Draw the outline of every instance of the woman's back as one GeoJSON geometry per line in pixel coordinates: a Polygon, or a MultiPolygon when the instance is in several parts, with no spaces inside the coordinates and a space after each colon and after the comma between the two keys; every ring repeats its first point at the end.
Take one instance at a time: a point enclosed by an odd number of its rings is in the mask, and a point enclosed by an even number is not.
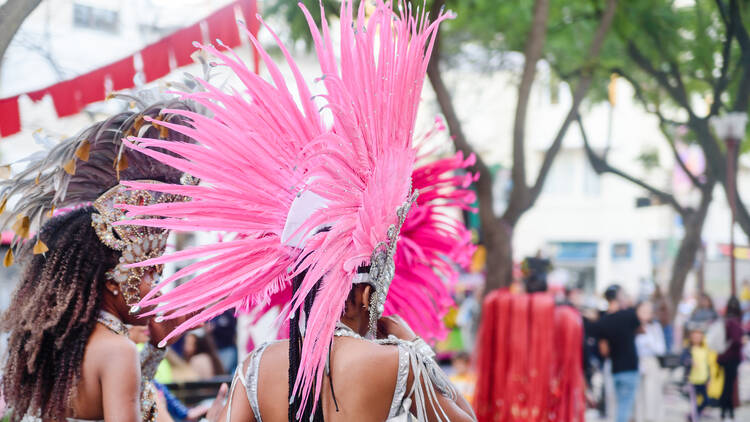
{"type": "MultiPolygon", "coordinates": [[[[397,346],[380,345],[365,340],[343,337],[336,337],[333,342],[330,361],[331,377],[324,376],[321,397],[324,418],[326,422],[347,421],[385,421],[388,417],[394,398],[398,376],[399,354],[397,346]]],[[[258,409],[263,422],[288,422],[288,376],[289,364],[288,341],[281,341],[270,344],[263,350],[258,363],[257,394],[258,409]]],[[[246,376],[247,397],[242,398],[240,394],[233,394],[233,400],[243,400],[251,408],[254,394],[253,379],[253,354],[243,363],[243,371],[246,376]]],[[[233,410],[231,421],[251,421],[256,420],[251,411],[249,416],[233,410]]]]}
{"type": "MultiPolygon", "coordinates": [[[[81,375],[68,417],[85,420],[104,420],[104,403],[105,399],[102,394],[104,383],[123,391],[137,389],[137,384],[139,366],[138,361],[138,353],[134,343],[125,337],[114,333],[104,326],[97,324],[87,342],[82,365],[81,375]]],[[[139,411],[137,400],[130,403],[122,403],[115,407],[130,405],[139,411]]],[[[118,396],[122,399],[126,397],[139,397],[131,390],[130,394],[118,396]]]]}

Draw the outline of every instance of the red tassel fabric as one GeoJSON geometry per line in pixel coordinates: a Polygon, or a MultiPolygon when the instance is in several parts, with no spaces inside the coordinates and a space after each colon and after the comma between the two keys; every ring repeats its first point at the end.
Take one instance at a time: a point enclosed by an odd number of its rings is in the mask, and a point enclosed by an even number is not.
{"type": "Polygon", "coordinates": [[[549,346],[554,345],[555,334],[553,330],[554,312],[555,306],[553,297],[546,293],[533,293],[531,297],[531,312],[530,317],[531,321],[529,337],[528,406],[528,422],[535,422],[548,421],[546,414],[554,355],[556,350],[549,346]]]}
{"type": "Polygon", "coordinates": [[[0,136],[8,136],[16,133],[21,130],[20,116],[18,104],[18,96],[8,98],[0,99],[0,136]]]}
{"type": "Polygon", "coordinates": [[[505,290],[499,290],[488,294],[483,305],[483,314],[477,342],[477,386],[473,405],[479,422],[514,421],[539,422],[553,420],[569,422],[582,422],[585,409],[582,361],[582,324],[580,315],[571,307],[555,307],[553,296],[547,293],[523,294],[512,294],[505,290]]]}
{"type": "Polygon", "coordinates": [[[496,297],[502,293],[499,289],[488,294],[483,303],[482,317],[478,333],[476,348],[477,352],[476,356],[477,382],[475,390],[474,401],[473,406],[479,422],[490,422],[494,413],[494,401],[492,395],[494,388],[493,384],[494,380],[493,362],[496,358],[495,337],[496,339],[496,325],[500,320],[497,315],[497,302],[496,297]]]}

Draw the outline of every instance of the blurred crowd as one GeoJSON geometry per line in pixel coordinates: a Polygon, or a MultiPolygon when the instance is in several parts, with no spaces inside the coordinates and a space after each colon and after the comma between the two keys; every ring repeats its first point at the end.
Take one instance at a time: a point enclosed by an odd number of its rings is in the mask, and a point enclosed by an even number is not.
{"type": "Polygon", "coordinates": [[[750,282],[745,281],[742,286],[739,298],[733,296],[717,307],[709,294],[700,292],[673,307],[657,286],[651,295],[634,300],[618,285],[612,285],[605,292],[606,310],[583,306],[581,291],[566,288],[564,302],[579,309],[582,313],[584,326],[584,366],[589,406],[597,407],[601,418],[612,419],[618,422],[654,422],[664,420],[664,393],[666,388],[675,386],[690,404],[687,420],[697,421],[708,414],[708,408],[716,408],[710,412],[726,421],[735,421],[734,409],[739,405],[738,386],[738,369],[744,357],[750,354],[747,339],[750,317],[750,282]]]}

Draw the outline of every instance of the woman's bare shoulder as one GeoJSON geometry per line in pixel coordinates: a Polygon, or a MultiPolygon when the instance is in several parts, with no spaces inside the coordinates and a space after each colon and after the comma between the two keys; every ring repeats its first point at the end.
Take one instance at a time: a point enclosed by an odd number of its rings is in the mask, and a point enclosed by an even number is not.
{"type": "Polygon", "coordinates": [[[137,372],[139,367],[139,353],[135,343],[126,337],[115,333],[104,327],[97,325],[93,331],[86,346],[84,357],[84,367],[97,373],[102,374],[114,363],[119,367],[137,372]]]}
{"type": "Polygon", "coordinates": [[[108,329],[97,324],[91,335],[86,348],[97,354],[102,354],[105,358],[118,359],[136,357],[138,356],[138,350],[136,344],[128,338],[122,335],[115,333],[108,329]]]}

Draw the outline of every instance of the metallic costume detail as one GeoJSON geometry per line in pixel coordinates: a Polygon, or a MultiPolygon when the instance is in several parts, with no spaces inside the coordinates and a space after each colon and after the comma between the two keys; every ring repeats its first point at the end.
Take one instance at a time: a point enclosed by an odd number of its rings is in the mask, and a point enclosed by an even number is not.
{"type": "Polygon", "coordinates": [[[396,211],[398,218],[397,223],[389,226],[387,234],[387,240],[377,244],[371,257],[368,278],[355,278],[354,283],[365,282],[373,286],[374,292],[371,296],[369,308],[369,328],[368,337],[375,338],[377,331],[377,322],[384,312],[384,307],[389,289],[395,274],[395,254],[401,228],[413,204],[419,195],[419,191],[414,191],[409,197],[396,211]]]}
{"type": "Polygon", "coordinates": [[[159,365],[166,355],[166,349],[156,347],[149,342],[148,341],[140,352],[141,372],[141,376],[142,384],[150,382],[153,380],[159,365]]]}
{"type": "MultiPolygon", "coordinates": [[[[129,225],[114,225],[115,222],[127,220],[123,206],[146,206],[187,200],[184,196],[152,192],[145,190],[134,190],[122,185],[116,185],[96,199],[93,204],[98,213],[92,214],[92,225],[102,243],[108,247],[122,252],[119,262],[113,269],[107,272],[108,277],[122,286],[123,296],[127,305],[134,307],[141,299],[139,286],[142,280],[156,284],[157,275],[161,273],[163,266],[126,268],[129,265],[160,256],[165,252],[170,230],[149,227],[129,225]],[[154,272],[147,271],[152,267],[154,272]]],[[[195,185],[199,180],[184,173],[180,181],[184,184],[195,185]]],[[[135,182],[157,184],[161,182],[150,180],[139,180],[135,182]]]]}
{"type": "Polygon", "coordinates": [[[242,374],[244,364],[239,365],[236,369],[229,395],[228,409],[226,422],[230,422],[231,418],[232,400],[233,394],[238,381],[242,384],[245,389],[246,394],[255,418],[256,422],[262,422],[258,400],[258,376],[261,357],[266,348],[270,345],[279,341],[273,341],[261,345],[252,352],[249,363],[244,375],[242,374]]]}
{"type": "MultiPolygon", "coordinates": [[[[141,281],[154,274],[148,271],[148,267],[125,268],[130,264],[161,256],[165,251],[169,232],[165,230],[146,227],[121,225],[115,227],[112,223],[126,219],[124,210],[119,206],[124,205],[142,206],[175,201],[175,195],[159,195],[157,199],[150,192],[143,190],[129,190],[126,186],[117,185],[99,197],[93,204],[98,213],[92,214],[92,225],[103,244],[112,249],[122,252],[119,262],[113,269],[107,272],[108,277],[122,286],[123,296],[127,305],[132,306],[140,301],[140,293],[139,286],[141,281]]],[[[161,265],[154,268],[156,274],[161,272],[161,265]]],[[[141,181],[151,183],[159,183],[154,181],[141,181]]]]}
{"type": "Polygon", "coordinates": [[[129,335],[129,331],[127,327],[120,319],[109,313],[101,310],[97,318],[97,322],[100,323],[116,334],[121,335],[126,337],[129,335]]]}
{"type": "Polygon", "coordinates": [[[361,339],[384,345],[396,345],[399,349],[399,377],[401,373],[401,366],[402,354],[407,357],[415,380],[423,379],[431,381],[424,383],[424,389],[421,382],[413,382],[411,389],[402,393],[398,391],[398,381],[397,385],[397,391],[403,398],[397,407],[392,403],[391,410],[402,410],[401,402],[407,399],[413,398],[417,411],[416,420],[421,421],[428,420],[426,415],[427,409],[426,403],[428,399],[432,404],[434,409],[438,409],[437,417],[439,421],[450,421],[437,400],[436,392],[452,400],[456,400],[457,393],[447,377],[433,358],[435,354],[424,341],[418,338],[414,341],[406,341],[391,335],[386,339],[378,339],[372,340],[364,338],[342,323],[337,322],[334,336],[343,336],[361,339]],[[429,353],[424,349],[429,349],[429,353]]]}

